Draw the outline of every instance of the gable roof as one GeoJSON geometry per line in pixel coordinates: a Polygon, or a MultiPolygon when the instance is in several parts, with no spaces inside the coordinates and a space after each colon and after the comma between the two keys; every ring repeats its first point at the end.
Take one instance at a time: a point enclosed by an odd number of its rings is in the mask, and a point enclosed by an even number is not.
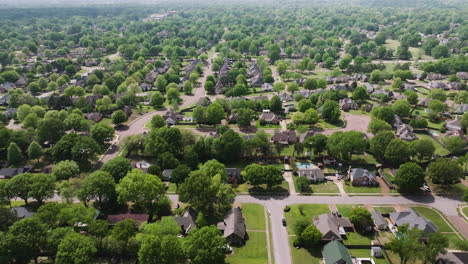
{"type": "Polygon", "coordinates": [[[373,220],[377,226],[382,225],[387,225],[387,224],[384,218],[381,213],[376,211],[372,211],[371,213],[373,220]]]}
{"type": "Polygon", "coordinates": [[[348,218],[339,218],[334,216],[330,214],[324,214],[317,216],[314,220],[314,224],[317,228],[322,234],[322,240],[342,240],[341,233],[345,231],[340,229],[346,228],[352,228],[353,224],[349,220],[348,218]]]}
{"type": "Polygon", "coordinates": [[[33,216],[34,212],[30,211],[28,208],[24,207],[12,207],[11,209],[16,215],[16,217],[21,219],[25,218],[29,218],[33,216]]]}
{"type": "Polygon", "coordinates": [[[417,136],[413,133],[413,129],[408,125],[406,124],[402,124],[400,125],[399,125],[396,132],[396,136],[403,140],[409,141],[416,140],[417,138],[417,136]]]}
{"type": "Polygon", "coordinates": [[[325,264],[353,264],[351,256],[347,248],[340,242],[336,240],[334,240],[325,245],[322,251],[322,256],[323,254],[325,264]]]}
{"type": "Polygon", "coordinates": [[[412,209],[410,208],[405,211],[396,212],[390,213],[390,219],[398,226],[405,225],[403,224],[408,224],[410,228],[414,227],[424,231],[424,237],[429,233],[435,232],[438,230],[436,226],[429,220],[428,220],[423,217],[419,216],[419,214],[412,209]]]}
{"type": "Polygon", "coordinates": [[[376,177],[374,173],[362,168],[355,168],[350,171],[350,179],[351,177],[354,182],[354,180],[358,180],[361,178],[367,177],[370,178],[375,179],[375,177],[376,177]]]}
{"type": "Polygon", "coordinates": [[[218,228],[223,231],[223,236],[226,238],[232,235],[236,235],[240,238],[245,239],[246,233],[246,229],[244,220],[241,209],[239,207],[229,210],[229,211],[223,222],[218,223],[218,228]]]}
{"type": "Polygon", "coordinates": [[[196,228],[196,221],[198,214],[192,207],[188,207],[182,216],[180,216],[176,215],[174,218],[177,223],[182,227],[185,233],[189,233],[192,229],[196,228]]]}

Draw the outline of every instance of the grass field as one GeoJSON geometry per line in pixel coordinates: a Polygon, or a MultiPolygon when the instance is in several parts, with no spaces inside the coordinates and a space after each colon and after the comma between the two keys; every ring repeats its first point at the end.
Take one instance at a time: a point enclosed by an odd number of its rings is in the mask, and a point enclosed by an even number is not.
{"type": "Polygon", "coordinates": [[[177,189],[177,187],[175,183],[168,183],[167,188],[167,193],[176,193],[177,189]]]}
{"type": "Polygon", "coordinates": [[[330,213],[328,205],[324,204],[296,204],[290,206],[290,211],[285,214],[285,218],[287,222],[287,229],[290,234],[294,234],[293,229],[295,224],[298,219],[303,218],[307,220],[312,223],[312,218],[321,214],[330,213]]]}
{"type": "MultiPolygon", "coordinates": [[[[348,239],[344,240],[344,244],[349,245],[370,245],[372,240],[376,239],[375,238],[375,235],[371,233],[372,234],[368,234],[364,235],[357,232],[347,232],[347,238],[348,239]]],[[[369,249],[369,253],[370,255],[370,251],[369,249]]]]}
{"type": "Polygon", "coordinates": [[[313,193],[339,193],[339,190],[335,183],[327,181],[324,181],[324,182],[310,185],[311,188],[313,193]]]}
{"type": "Polygon", "coordinates": [[[242,213],[245,219],[246,225],[248,229],[255,230],[265,230],[264,208],[261,204],[256,204],[246,203],[241,205],[242,211],[242,213]]]}
{"type": "Polygon", "coordinates": [[[352,184],[348,181],[346,181],[343,187],[346,193],[381,193],[381,191],[380,187],[364,187],[352,186],[352,184]]]}
{"type": "Polygon", "coordinates": [[[334,129],[342,127],[344,124],[345,123],[341,120],[339,120],[337,124],[335,124],[329,123],[322,119],[319,119],[321,120],[317,123],[319,127],[321,127],[323,129],[334,129]]]}
{"type": "Polygon", "coordinates": [[[259,128],[280,128],[282,127],[278,124],[279,125],[273,124],[269,124],[261,125],[259,120],[257,120],[256,123],[256,127],[259,128]]]}
{"type": "Polygon", "coordinates": [[[289,190],[289,186],[287,182],[283,181],[281,185],[273,187],[269,191],[266,186],[267,185],[262,185],[255,189],[254,187],[247,183],[240,184],[236,185],[232,185],[234,192],[243,193],[248,192],[257,193],[255,194],[268,193],[285,193],[289,190]]]}
{"type": "Polygon", "coordinates": [[[301,248],[297,249],[293,247],[293,242],[295,239],[294,235],[293,237],[289,237],[290,247],[291,248],[292,262],[294,264],[319,264],[322,257],[321,250],[320,248],[315,248],[314,250],[310,251],[303,248],[301,248]]]}
{"type": "Polygon", "coordinates": [[[466,187],[461,183],[454,184],[450,185],[434,184],[430,183],[431,189],[432,187],[433,192],[437,193],[452,194],[457,194],[459,195],[463,193],[466,187]]]}
{"type": "Polygon", "coordinates": [[[463,213],[466,214],[464,215],[468,217],[468,207],[465,207],[461,210],[463,210],[463,213]]]}
{"type": "Polygon", "coordinates": [[[354,163],[371,164],[378,164],[379,162],[375,159],[373,155],[365,153],[366,154],[356,155],[356,154],[352,156],[352,162],[354,163]]]}
{"type": "Polygon", "coordinates": [[[338,210],[344,218],[345,217],[349,217],[349,214],[353,208],[358,207],[361,205],[344,204],[338,204],[340,205],[336,205],[336,206],[338,210]]]}
{"type": "Polygon", "coordinates": [[[438,231],[443,232],[453,232],[452,228],[449,226],[439,214],[439,213],[434,210],[430,208],[424,207],[412,207],[412,209],[416,211],[419,215],[427,219],[432,221],[434,225],[438,228],[438,231]]]}
{"type": "Polygon", "coordinates": [[[396,211],[394,207],[387,206],[384,206],[380,207],[374,207],[374,210],[380,212],[382,214],[386,214],[396,212],[396,211]]]}
{"type": "Polygon", "coordinates": [[[246,244],[241,247],[233,247],[233,254],[227,256],[226,263],[231,264],[264,264],[268,262],[266,236],[265,232],[248,232],[249,238],[246,242],[246,244]]]}

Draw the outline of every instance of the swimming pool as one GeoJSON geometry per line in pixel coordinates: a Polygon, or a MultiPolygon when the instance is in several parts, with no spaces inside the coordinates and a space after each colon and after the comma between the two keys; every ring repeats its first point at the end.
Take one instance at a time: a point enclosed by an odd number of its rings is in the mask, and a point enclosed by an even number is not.
{"type": "Polygon", "coordinates": [[[296,167],[299,168],[310,168],[314,166],[312,163],[296,163],[296,167]]]}

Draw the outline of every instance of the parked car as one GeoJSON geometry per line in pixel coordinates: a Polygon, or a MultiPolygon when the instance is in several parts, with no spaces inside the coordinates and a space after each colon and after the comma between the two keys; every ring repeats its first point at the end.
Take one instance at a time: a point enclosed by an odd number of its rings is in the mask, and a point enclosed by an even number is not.
{"type": "Polygon", "coordinates": [[[286,221],[283,217],[282,221],[282,225],[284,226],[288,225],[286,223],[286,221]]]}
{"type": "Polygon", "coordinates": [[[328,181],[333,181],[333,177],[331,176],[327,176],[324,178],[328,181]]]}
{"type": "Polygon", "coordinates": [[[423,190],[427,192],[431,192],[431,190],[427,183],[424,183],[422,187],[423,190]]]}

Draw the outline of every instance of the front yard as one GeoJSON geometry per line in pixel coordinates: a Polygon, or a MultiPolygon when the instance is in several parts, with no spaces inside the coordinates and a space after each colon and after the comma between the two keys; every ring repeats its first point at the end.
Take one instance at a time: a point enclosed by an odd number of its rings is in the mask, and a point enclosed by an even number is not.
{"type": "Polygon", "coordinates": [[[285,213],[285,217],[287,224],[287,229],[289,234],[294,234],[293,228],[298,219],[305,219],[311,223],[313,218],[319,215],[323,214],[330,213],[328,205],[324,204],[296,204],[290,206],[290,211],[285,213]]]}
{"type": "Polygon", "coordinates": [[[381,193],[381,188],[379,187],[368,187],[352,186],[352,184],[348,181],[346,181],[344,185],[344,189],[346,193],[381,193]]]}

